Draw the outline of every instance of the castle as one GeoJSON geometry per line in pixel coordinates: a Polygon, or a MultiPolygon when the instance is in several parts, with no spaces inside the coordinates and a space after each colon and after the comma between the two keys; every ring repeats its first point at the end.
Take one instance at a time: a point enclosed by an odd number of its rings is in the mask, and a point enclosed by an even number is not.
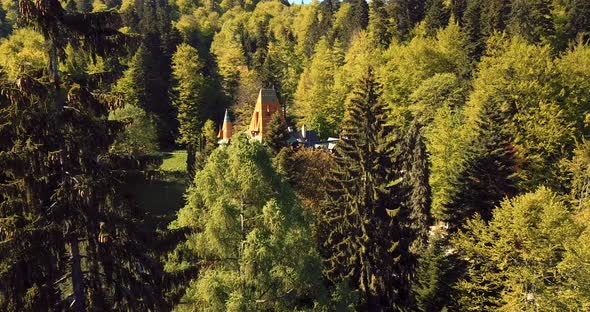
{"type": "MultiPolygon", "coordinates": [[[[264,141],[267,134],[268,126],[274,114],[280,114],[284,121],[284,116],[278,98],[274,89],[261,88],[259,92],[254,111],[248,128],[246,132],[252,140],[264,141]]],[[[330,138],[326,141],[320,141],[315,130],[308,130],[304,124],[299,131],[295,131],[290,126],[288,129],[290,136],[287,143],[292,146],[302,146],[314,148],[326,148],[330,150],[335,146],[336,138],[330,138]]],[[[222,127],[220,129],[218,134],[219,144],[224,144],[229,143],[232,135],[232,124],[227,110],[226,110],[222,127]]]]}

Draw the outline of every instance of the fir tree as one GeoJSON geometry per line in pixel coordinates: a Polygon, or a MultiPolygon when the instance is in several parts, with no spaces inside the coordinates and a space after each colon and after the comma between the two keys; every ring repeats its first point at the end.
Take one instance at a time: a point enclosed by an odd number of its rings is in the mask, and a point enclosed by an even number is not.
{"type": "Polygon", "coordinates": [[[336,149],[336,169],[330,178],[328,191],[331,201],[323,216],[324,226],[329,232],[325,243],[328,255],[326,275],[335,282],[348,280],[360,291],[362,307],[369,310],[381,310],[400,304],[404,297],[404,281],[394,277],[400,274],[397,263],[399,259],[398,240],[399,231],[396,216],[399,210],[392,201],[392,146],[387,137],[388,130],[385,124],[385,105],[380,98],[380,89],[370,70],[354,89],[354,95],[348,105],[340,140],[336,149]]]}
{"type": "Polygon", "coordinates": [[[489,220],[492,216],[492,209],[505,198],[515,195],[517,191],[517,182],[516,175],[518,161],[510,133],[503,123],[507,118],[505,113],[491,103],[484,103],[480,109],[477,121],[477,132],[467,157],[467,163],[458,181],[460,191],[455,196],[452,204],[448,206],[450,214],[448,221],[455,226],[461,226],[466,219],[477,213],[485,220],[489,220]]]}

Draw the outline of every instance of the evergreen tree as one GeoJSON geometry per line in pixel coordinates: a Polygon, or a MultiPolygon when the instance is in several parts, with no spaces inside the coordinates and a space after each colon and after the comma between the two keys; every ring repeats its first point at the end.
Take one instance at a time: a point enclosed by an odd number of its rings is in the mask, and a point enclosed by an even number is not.
{"type": "Polygon", "coordinates": [[[512,0],[511,7],[510,19],[508,23],[508,28],[511,34],[518,35],[533,43],[537,43],[544,39],[549,39],[550,36],[554,35],[555,31],[551,14],[552,6],[550,0],[512,0]]]}
{"type": "Polygon", "coordinates": [[[386,7],[389,17],[396,23],[392,25],[391,33],[399,39],[406,39],[415,25],[423,19],[425,7],[425,0],[400,0],[398,1],[388,1],[386,7]]]}
{"type": "Polygon", "coordinates": [[[477,63],[477,62],[485,50],[485,40],[482,33],[482,23],[481,19],[482,11],[482,0],[467,0],[467,3],[462,20],[463,31],[466,34],[467,48],[468,53],[473,63],[477,63]]]}
{"type": "Polygon", "coordinates": [[[278,153],[282,148],[287,146],[287,141],[289,138],[289,134],[286,123],[283,116],[281,112],[277,112],[272,116],[270,121],[268,125],[266,137],[265,142],[274,152],[274,153],[278,153]]]}
{"type": "Polygon", "coordinates": [[[438,29],[445,27],[448,23],[449,19],[449,13],[447,9],[444,5],[442,0],[430,0],[426,2],[426,8],[425,12],[424,21],[426,29],[426,33],[431,36],[435,35],[438,29]]]}
{"type": "Polygon", "coordinates": [[[382,0],[375,0],[369,2],[369,21],[368,30],[373,39],[379,46],[383,48],[387,48],[391,41],[390,24],[385,7],[385,2],[382,0]]]}
{"type": "Polygon", "coordinates": [[[413,283],[412,289],[417,310],[426,312],[435,311],[453,311],[458,310],[453,299],[455,292],[452,287],[461,274],[458,260],[455,255],[450,253],[451,249],[447,238],[438,233],[431,236],[431,241],[419,260],[415,279],[413,283]]]}
{"type": "Polygon", "coordinates": [[[421,133],[421,128],[416,120],[412,124],[400,149],[401,154],[400,157],[403,179],[401,183],[401,187],[403,191],[400,215],[402,230],[401,248],[408,251],[408,254],[403,257],[407,264],[405,267],[410,269],[407,273],[412,279],[417,260],[425,249],[427,245],[429,227],[432,223],[430,214],[431,198],[431,191],[429,183],[429,164],[426,152],[426,148],[421,133]]]}
{"type": "Polygon", "coordinates": [[[399,259],[399,230],[396,216],[399,210],[392,201],[392,147],[387,135],[389,131],[385,125],[386,119],[384,114],[385,106],[380,97],[380,88],[370,70],[354,89],[354,96],[348,105],[340,140],[336,148],[336,169],[330,178],[328,191],[331,201],[323,216],[324,226],[329,232],[325,242],[327,255],[327,275],[332,281],[337,282],[348,280],[360,291],[362,308],[369,310],[380,310],[401,304],[407,281],[400,280],[400,271],[397,263],[399,259]]]}
{"type": "Polygon", "coordinates": [[[179,125],[179,135],[177,142],[186,146],[187,152],[187,170],[189,177],[193,177],[196,166],[195,162],[199,139],[199,133],[204,122],[204,116],[207,111],[206,103],[204,95],[207,82],[202,74],[203,66],[198,55],[198,51],[187,44],[180,44],[172,59],[173,63],[173,75],[176,81],[175,91],[177,92],[177,96],[174,102],[177,112],[177,118],[179,125]]]}
{"type": "Polygon", "coordinates": [[[79,15],[66,13],[59,2],[43,1],[39,2],[19,1],[23,22],[31,24],[43,34],[48,43],[49,77],[40,72],[10,81],[2,79],[1,88],[2,100],[1,129],[3,140],[0,161],[2,165],[2,185],[0,215],[1,240],[0,249],[1,284],[0,309],[9,311],[32,310],[60,310],[86,311],[88,306],[99,310],[116,309],[163,309],[158,267],[142,248],[146,244],[139,235],[135,222],[141,213],[133,208],[130,196],[124,189],[129,172],[138,168],[124,165],[124,160],[107,152],[119,124],[106,119],[108,105],[113,105],[108,96],[99,90],[93,89],[91,81],[74,81],[58,71],[58,61],[66,56],[65,49],[68,44],[84,47],[93,56],[116,55],[125,39],[116,29],[119,21],[116,15],[109,13],[79,15]]]}
{"type": "Polygon", "coordinates": [[[476,213],[480,215],[483,220],[489,220],[492,216],[492,210],[500,201],[517,193],[517,168],[518,160],[511,135],[503,124],[507,117],[506,113],[491,103],[485,103],[480,109],[478,114],[476,134],[466,157],[467,163],[458,180],[459,191],[455,196],[452,203],[447,206],[450,213],[448,221],[454,226],[461,226],[467,218],[471,217],[476,213]]]}

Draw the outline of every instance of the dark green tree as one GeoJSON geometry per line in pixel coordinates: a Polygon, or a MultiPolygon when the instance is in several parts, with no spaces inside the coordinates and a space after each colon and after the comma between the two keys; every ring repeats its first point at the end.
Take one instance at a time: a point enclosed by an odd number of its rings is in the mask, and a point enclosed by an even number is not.
{"type": "Polygon", "coordinates": [[[482,34],[481,18],[482,6],[482,0],[467,0],[467,3],[462,20],[462,27],[466,36],[467,46],[466,48],[473,63],[478,63],[477,62],[485,50],[485,40],[482,34]]]}
{"type": "Polygon", "coordinates": [[[415,25],[423,19],[425,7],[425,0],[400,0],[398,1],[388,1],[386,7],[389,17],[392,18],[395,24],[390,26],[392,27],[391,31],[393,35],[399,39],[406,39],[415,25]]]}
{"type": "Polygon", "coordinates": [[[424,19],[427,35],[434,36],[439,29],[445,27],[448,23],[450,15],[449,11],[444,5],[442,0],[428,0],[426,3],[425,14],[424,19]]]}
{"type": "Polygon", "coordinates": [[[405,263],[404,267],[409,280],[413,278],[417,260],[425,250],[427,245],[429,226],[432,224],[430,212],[431,202],[431,191],[429,183],[429,164],[425,146],[421,132],[421,128],[416,119],[410,127],[400,149],[401,154],[400,157],[402,172],[402,181],[400,185],[403,191],[401,198],[400,220],[402,231],[400,246],[406,253],[401,260],[405,263]]]}
{"type": "Polygon", "coordinates": [[[480,215],[483,220],[490,220],[493,208],[501,202],[504,198],[514,196],[517,192],[517,181],[516,177],[518,160],[512,137],[506,126],[506,121],[509,117],[505,111],[490,102],[486,102],[481,107],[478,114],[476,134],[467,157],[467,163],[459,177],[458,186],[460,190],[455,196],[453,202],[448,206],[449,216],[448,220],[453,227],[459,227],[469,218],[476,214],[480,215]]]}
{"type": "Polygon", "coordinates": [[[552,8],[551,0],[513,0],[511,4],[511,9],[510,18],[508,24],[508,29],[511,34],[520,36],[532,43],[538,43],[543,39],[547,39],[555,33],[551,12],[552,8]]]}
{"type": "Polygon", "coordinates": [[[278,112],[273,115],[268,125],[266,137],[264,141],[274,152],[274,153],[278,153],[282,148],[287,146],[287,141],[289,138],[289,134],[285,120],[281,112],[278,112]]]}
{"type": "Polygon", "coordinates": [[[329,231],[325,243],[327,254],[327,276],[336,283],[347,280],[361,293],[361,308],[372,311],[387,309],[400,303],[404,297],[404,281],[399,279],[400,271],[398,267],[399,253],[398,247],[399,235],[397,216],[399,209],[392,200],[394,173],[392,169],[392,144],[388,137],[389,128],[386,126],[385,105],[380,97],[380,88],[370,69],[355,86],[342,126],[341,139],[336,148],[336,168],[329,179],[328,193],[330,197],[330,203],[323,214],[324,227],[329,231]]]}
{"type": "Polygon", "coordinates": [[[419,260],[415,279],[413,283],[412,289],[416,307],[418,311],[428,312],[433,311],[454,311],[456,308],[453,300],[454,292],[452,287],[461,274],[460,262],[451,251],[448,241],[445,237],[436,234],[419,260]]]}
{"type": "Polygon", "coordinates": [[[0,309],[8,311],[62,310],[85,311],[90,307],[101,310],[120,309],[163,309],[159,272],[143,247],[145,243],[138,234],[137,216],[142,214],[132,204],[130,194],[124,191],[129,172],[137,169],[137,162],[110,154],[108,150],[120,123],[107,121],[108,106],[114,104],[109,95],[93,87],[92,80],[76,81],[58,71],[58,63],[66,57],[64,51],[67,45],[83,48],[93,57],[117,54],[125,43],[125,37],[115,29],[121,27],[119,16],[111,12],[96,14],[67,14],[58,1],[19,1],[22,21],[38,29],[48,42],[49,75],[38,72],[9,81],[2,77],[0,84],[1,133],[2,141],[0,153],[1,172],[0,213],[0,285],[0,309]]]}

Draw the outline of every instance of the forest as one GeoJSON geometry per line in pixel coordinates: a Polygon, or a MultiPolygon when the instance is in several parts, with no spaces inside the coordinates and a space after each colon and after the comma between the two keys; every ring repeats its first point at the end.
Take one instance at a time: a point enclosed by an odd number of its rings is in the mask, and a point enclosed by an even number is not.
{"type": "Polygon", "coordinates": [[[590,311],[590,140],[590,25],[590,0],[334,0],[290,2],[283,0],[0,0],[0,311],[590,311]],[[249,139],[247,131],[260,88],[274,89],[281,106],[262,141],[249,139]],[[287,143],[290,130],[306,126],[322,140],[338,138],[335,149],[295,147],[287,143]],[[230,143],[217,144],[226,108],[234,125],[230,143]]]}

